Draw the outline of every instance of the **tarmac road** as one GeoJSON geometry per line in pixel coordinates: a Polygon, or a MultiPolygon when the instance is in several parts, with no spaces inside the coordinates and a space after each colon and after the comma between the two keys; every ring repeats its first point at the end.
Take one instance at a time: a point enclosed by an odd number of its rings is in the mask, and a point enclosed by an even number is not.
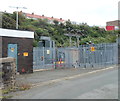
{"type": "Polygon", "coordinates": [[[118,99],[118,69],[116,68],[112,69],[110,69],[102,71],[91,73],[87,75],[81,76],[76,77],[71,79],[67,79],[61,80],[58,82],[51,83],[51,82],[46,85],[38,86],[34,87],[31,89],[27,91],[25,91],[14,93],[14,97],[13,95],[12,99],[118,99]]]}

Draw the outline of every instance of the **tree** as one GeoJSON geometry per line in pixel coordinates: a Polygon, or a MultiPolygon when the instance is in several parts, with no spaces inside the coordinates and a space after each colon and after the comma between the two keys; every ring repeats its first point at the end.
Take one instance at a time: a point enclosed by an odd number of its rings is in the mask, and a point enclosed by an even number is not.
{"type": "MultiPolygon", "coordinates": [[[[69,19],[65,24],[59,23],[59,22],[55,20],[53,22],[55,23],[48,23],[50,22],[46,19],[28,19],[23,16],[24,15],[19,14],[19,29],[22,30],[26,30],[33,31],[35,32],[35,36],[33,44],[33,46],[37,46],[38,41],[39,43],[40,37],[41,36],[49,36],[56,42],[56,46],[69,46],[69,37],[68,37],[63,34],[68,33],[69,35],[69,33],[81,35],[80,39],[80,44],[83,44],[87,42],[92,41],[92,43],[112,42],[115,42],[118,34],[119,36],[120,34],[120,30],[116,31],[106,31],[105,29],[101,28],[100,28],[96,26],[91,27],[85,23],[79,24],[73,24],[69,19]]],[[[3,28],[16,29],[16,13],[14,12],[13,14],[5,13],[3,13],[3,18],[2,22],[3,28]]],[[[76,38],[72,38],[72,42],[75,42],[76,40],[76,38]]]]}
{"type": "Polygon", "coordinates": [[[56,20],[53,21],[56,26],[60,23],[56,20]]]}
{"type": "Polygon", "coordinates": [[[10,14],[4,13],[3,12],[2,19],[2,28],[15,29],[16,27],[16,21],[10,17],[10,14]]]}

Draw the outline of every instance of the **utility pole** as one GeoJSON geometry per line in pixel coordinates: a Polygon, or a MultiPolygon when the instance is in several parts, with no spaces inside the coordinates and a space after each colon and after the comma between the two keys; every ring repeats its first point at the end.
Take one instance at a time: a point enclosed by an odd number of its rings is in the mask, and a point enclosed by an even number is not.
{"type": "Polygon", "coordinates": [[[72,45],[72,39],[71,41],[72,36],[69,36],[69,38],[70,48],[72,45]]]}
{"type": "Polygon", "coordinates": [[[16,8],[17,9],[16,14],[16,29],[18,29],[18,21],[19,19],[18,16],[19,18],[18,13],[18,9],[28,9],[25,7],[20,7],[8,6],[11,8],[16,8]]]}
{"type": "Polygon", "coordinates": [[[69,44],[71,48],[72,44],[71,45],[72,41],[71,38],[74,37],[78,38],[77,39],[77,47],[79,47],[79,38],[82,36],[80,35],[69,33],[67,33],[63,35],[70,37],[69,38],[69,44]]]}
{"type": "Polygon", "coordinates": [[[0,12],[0,28],[2,28],[2,12],[0,12]]]}
{"type": "Polygon", "coordinates": [[[71,48],[72,44],[72,40],[71,39],[73,35],[74,37],[74,35],[70,33],[67,33],[63,35],[70,37],[69,38],[69,45],[71,48]]]}
{"type": "Polygon", "coordinates": [[[77,39],[77,46],[79,49],[79,40],[80,36],[77,35],[76,37],[77,39]]]}

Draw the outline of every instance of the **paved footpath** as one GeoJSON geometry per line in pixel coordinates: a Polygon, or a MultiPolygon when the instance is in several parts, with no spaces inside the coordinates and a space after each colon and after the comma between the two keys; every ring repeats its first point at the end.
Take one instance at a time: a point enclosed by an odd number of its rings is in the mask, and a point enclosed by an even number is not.
{"type": "Polygon", "coordinates": [[[82,74],[88,73],[90,72],[91,74],[92,70],[94,73],[94,71],[98,71],[103,69],[103,70],[106,68],[100,68],[96,69],[92,68],[94,69],[89,68],[83,69],[85,68],[72,68],[68,69],[54,69],[46,71],[41,71],[35,72],[31,74],[29,74],[17,75],[17,78],[16,79],[18,84],[29,84],[33,86],[33,85],[37,85],[42,83],[45,82],[47,83],[48,81],[57,80],[59,81],[61,78],[66,79],[68,79],[68,76],[70,79],[70,77],[74,78],[72,77],[76,75],[77,76],[78,76],[82,74]]]}

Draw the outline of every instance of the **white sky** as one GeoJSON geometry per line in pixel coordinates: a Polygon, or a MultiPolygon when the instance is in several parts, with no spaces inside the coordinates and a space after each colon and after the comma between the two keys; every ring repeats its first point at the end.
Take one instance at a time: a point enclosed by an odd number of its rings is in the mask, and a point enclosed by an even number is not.
{"type": "Polygon", "coordinates": [[[56,18],[62,18],[66,20],[70,19],[72,21],[81,22],[79,23],[86,22],[88,25],[93,26],[91,25],[105,26],[107,21],[117,20],[118,18],[118,4],[119,0],[1,0],[0,7],[0,11],[4,11],[6,10],[8,12],[12,12],[16,10],[15,8],[11,8],[8,6],[14,6],[25,7],[28,9],[19,9],[19,11],[22,10],[23,12],[30,13],[34,12],[35,14],[42,15],[44,14],[45,16],[52,17],[52,16],[56,18]]]}

